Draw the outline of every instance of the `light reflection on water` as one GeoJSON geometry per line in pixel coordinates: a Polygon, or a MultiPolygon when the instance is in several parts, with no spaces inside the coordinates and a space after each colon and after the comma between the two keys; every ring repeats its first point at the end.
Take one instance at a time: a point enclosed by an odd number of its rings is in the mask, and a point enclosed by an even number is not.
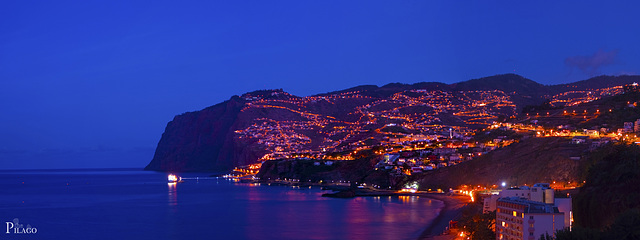
{"type": "Polygon", "coordinates": [[[177,183],[175,182],[169,182],[168,185],[168,202],[170,206],[174,206],[178,204],[177,197],[177,183]]]}
{"type": "Polygon", "coordinates": [[[89,239],[201,239],[205,238],[224,239],[415,239],[436,215],[443,205],[440,201],[414,197],[375,197],[344,199],[323,198],[319,188],[297,188],[251,184],[238,184],[221,179],[190,181],[179,183],[167,183],[165,174],[132,171],[113,173],[63,175],[65,174],[12,173],[0,175],[0,222],[6,218],[19,218],[39,228],[38,239],[84,238],[89,239]]]}

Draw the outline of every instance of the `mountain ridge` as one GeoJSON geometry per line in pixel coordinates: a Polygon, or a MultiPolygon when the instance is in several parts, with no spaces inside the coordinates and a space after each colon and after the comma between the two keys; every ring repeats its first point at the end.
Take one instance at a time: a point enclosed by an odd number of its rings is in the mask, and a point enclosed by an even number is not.
{"type": "Polygon", "coordinates": [[[613,86],[640,80],[640,76],[623,76],[619,77],[601,76],[574,83],[546,86],[516,74],[502,74],[450,84],[435,82],[423,82],[410,84],[394,83],[381,86],[366,85],[305,97],[301,97],[290,94],[281,89],[259,90],[232,97],[228,100],[201,110],[180,114],[167,124],[152,160],[144,169],[149,170],[182,172],[201,171],[224,171],[240,165],[250,164],[281,155],[272,155],[278,152],[290,153],[298,151],[316,153],[323,149],[330,151],[342,151],[362,147],[363,141],[374,143],[384,141],[384,135],[374,131],[388,124],[414,124],[418,127],[433,125],[457,128],[461,132],[483,127],[498,119],[518,116],[523,106],[539,104],[546,98],[563,89],[586,90],[591,86],[613,86]],[[477,115],[485,116],[478,120],[477,115]]]}

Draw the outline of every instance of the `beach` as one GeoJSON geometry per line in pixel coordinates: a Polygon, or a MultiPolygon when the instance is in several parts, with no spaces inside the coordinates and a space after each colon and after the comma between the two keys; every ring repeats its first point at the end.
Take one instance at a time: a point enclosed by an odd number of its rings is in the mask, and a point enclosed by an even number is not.
{"type": "Polygon", "coordinates": [[[433,193],[425,193],[420,196],[424,196],[442,201],[445,205],[438,215],[430,225],[426,228],[418,239],[450,239],[455,236],[441,236],[445,231],[449,225],[449,221],[457,219],[461,214],[463,209],[469,201],[469,197],[461,195],[449,195],[433,193]]]}
{"type": "Polygon", "coordinates": [[[469,202],[469,197],[465,195],[438,193],[415,192],[417,193],[391,191],[385,190],[361,189],[351,189],[349,190],[344,190],[329,194],[325,194],[322,196],[331,197],[344,198],[361,197],[384,196],[418,196],[430,198],[444,202],[444,206],[440,211],[435,219],[423,230],[418,239],[451,239],[455,237],[442,234],[447,230],[450,221],[459,218],[464,208],[469,202]]]}
{"type": "MultiPolygon", "coordinates": [[[[435,219],[423,230],[418,239],[452,239],[456,236],[442,234],[447,230],[450,221],[459,218],[463,209],[469,203],[470,199],[467,195],[452,194],[429,192],[418,192],[414,193],[408,192],[400,192],[396,191],[367,188],[352,188],[345,186],[330,185],[324,184],[305,183],[304,186],[322,186],[327,190],[334,190],[334,193],[325,193],[322,197],[343,198],[365,197],[388,196],[416,196],[425,197],[441,201],[443,202],[444,206],[440,211],[435,219]]],[[[300,183],[283,181],[263,181],[264,182],[288,186],[297,185],[301,185],[300,183]]]]}

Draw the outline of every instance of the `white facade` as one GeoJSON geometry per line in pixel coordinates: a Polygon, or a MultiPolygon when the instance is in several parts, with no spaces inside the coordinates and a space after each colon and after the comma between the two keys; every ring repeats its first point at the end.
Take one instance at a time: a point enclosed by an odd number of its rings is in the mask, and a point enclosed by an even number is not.
{"type": "Polygon", "coordinates": [[[505,232],[502,239],[532,239],[530,234],[533,234],[534,239],[539,239],[540,235],[548,231],[551,236],[557,230],[566,227],[571,228],[573,222],[572,215],[572,198],[555,198],[553,189],[546,183],[539,183],[531,187],[524,186],[517,188],[512,188],[503,190],[497,195],[492,195],[484,199],[484,206],[483,210],[485,213],[496,210],[496,236],[499,236],[498,227],[502,227],[505,232]],[[514,205],[503,204],[502,210],[497,210],[501,207],[499,201],[504,201],[518,202],[522,205],[520,210],[515,209],[514,205]],[[535,211],[524,212],[524,204],[529,204],[526,206],[535,206],[535,211]],[[523,219],[514,218],[516,215],[526,219],[528,221],[520,221],[523,219]],[[530,224],[534,224],[532,228],[536,231],[529,231],[530,224]],[[514,209],[507,211],[505,206],[509,206],[514,209]],[[503,221],[506,226],[513,226],[511,227],[501,226],[503,221]],[[546,209],[543,214],[540,209],[546,209]],[[515,216],[513,211],[516,211],[515,216]]]}
{"type": "Polygon", "coordinates": [[[565,227],[564,222],[564,213],[559,212],[558,208],[551,205],[538,202],[530,201],[515,197],[510,198],[501,198],[497,200],[496,223],[496,239],[501,240],[512,240],[516,239],[531,240],[539,239],[541,235],[548,234],[553,236],[557,230],[561,230],[565,227]]]}
{"type": "Polygon", "coordinates": [[[496,210],[496,202],[498,198],[513,197],[523,198],[524,199],[553,205],[555,200],[554,195],[554,191],[548,183],[536,183],[533,187],[523,186],[516,188],[511,188],[502,190],[497,196],[488,197],[484,199],[484,210],[483,208],[484,213],[496,210]]]}
{"type": "Polygon", "coordinates": [[[496,205],[498,197],[499,198],[501,197],[498,195],[493,195],[493,194],[489,196],[484,198],[483,203],[483,213],[487,213],[493,211],[497,209],[496,205]]]}
{"type": "Polygon", "coordinates": [[[555,201],[554,206],[557,207],[560,212],[564,213],[564,226],[567,227],[571,228],[573,224],[572,200],[572,198],[556,198],[555,201]]]}

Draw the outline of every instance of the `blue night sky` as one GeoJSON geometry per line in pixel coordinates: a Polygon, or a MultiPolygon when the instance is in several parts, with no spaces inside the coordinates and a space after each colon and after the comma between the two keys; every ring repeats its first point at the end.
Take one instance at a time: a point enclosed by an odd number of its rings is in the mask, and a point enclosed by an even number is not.
{"type": "Polygon", "coordinates": [[[202,109],[246,92],[261,89],[281,88],[295,95],[304,96],[368,84],[382,85],[392,82],[410,83],[432,81],[451,83],[503,73],[516,73],[544,84],[568,83],[598,75],[636,74],[640,72],[640,38],[637,11],[640,4],[632,1],[601,2],[581,1],[344,1],[204,1],[190,4],[174,1],[5,1],[0,11],[0,169],[39,168],[144,167],[150,160],[166,124],[177,114],[202,109]]]}

